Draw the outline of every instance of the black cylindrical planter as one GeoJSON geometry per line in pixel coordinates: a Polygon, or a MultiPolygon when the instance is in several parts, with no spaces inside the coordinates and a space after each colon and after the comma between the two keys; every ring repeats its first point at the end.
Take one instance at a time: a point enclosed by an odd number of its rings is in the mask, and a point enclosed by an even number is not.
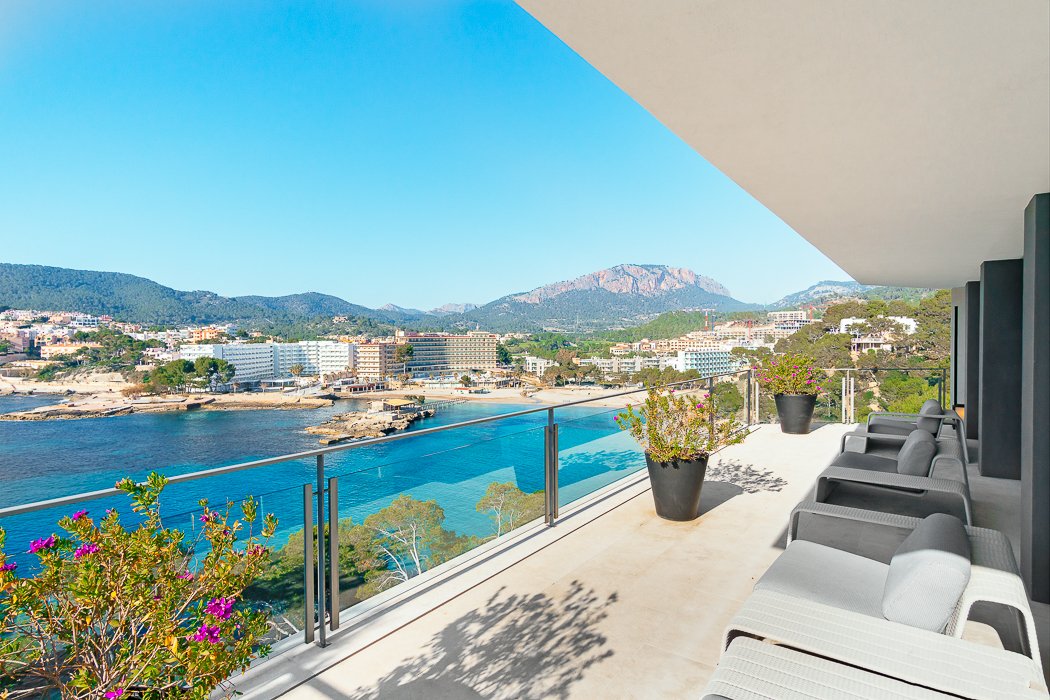
{"type": "Polygon", "coordinates": [[[708,461],[706,456],[696,460],[665,463],[655,462],[646,454],[646,460],[657,514],[662,518],[674,521],[688,521],[699,517],[700,496],[708,461]]]}
{"type": "Polygon", "coordinates": [[[817,398],[815,394],[775,394],[774,398],[781,426],[782,432],[792,434],[805,434],[809,432],[817,398]]]}

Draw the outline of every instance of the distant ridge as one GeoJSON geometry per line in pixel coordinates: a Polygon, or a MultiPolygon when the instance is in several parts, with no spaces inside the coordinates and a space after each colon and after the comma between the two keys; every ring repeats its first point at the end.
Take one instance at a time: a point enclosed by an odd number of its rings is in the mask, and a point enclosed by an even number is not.
{"type": "Polygon", "coordinates": [[[396,315],[384,314],[333,296],[313,292],[277,297],[254,296],[226,297],[207,291],[179,291],[144,278],[122,273],[79,270],[47,266],[0,263],[0,305],[18,308],[73,310],[98,315],[110,315],[119,320],[160,325],[235,322],[270,323],[322,316],[360,316],[383,321],[396,320],[396,315]]]}
{"type": "Polygon", "coordinates": [[[846,297],[913,300],[931,294],[932,290],[864,286],[852,281],[823,281],[781,299],[769,306],[744,303],[732,297],[728,289],[716,280],[685,268],[658,265],[624,264],[506,296],[483,305],[447,304],[428,311],[391,305],[374,309],[327,294],[310,292],[274,297],[256,295],[225,297],[209,291],[180,291],[131,274],[68,269],[57,267],[0,263],[0,306],[108,314],[119,320],[155,325],[227,323],[258,324],[285,324],[339,316],[416,329],[519,331],[557,330],[568,331],[607,331],[637,326],[670,311],[743,311],[818,305],[846,297]]]}
{"type": "Polygon", "coordinates": [[[756,309],[761,307],[734,299],[726,287],[712,278],[699,275],[691,270],[663,265],[624,264],[583,275],[574,279],[542,286],[530,291],[505,296],[462,315],[461,324],[475,324],[495,331],[548,329],[583,331],[622,328],[646,321],[666,311],[707,308],[723,311],[756,309]]]}
{"type": "Polygon", "coordinates": [[[811,305],[816,306],[825,305],[835,300],[848,298],[893,300],[898,299],[912,301],[928,296],[936,290],[929,289],[864,285],[854,281],[833,281],[825,280],[814,284],[806,289],[787,295],[769,306],[773,309],[785,309],[811,305]]]}

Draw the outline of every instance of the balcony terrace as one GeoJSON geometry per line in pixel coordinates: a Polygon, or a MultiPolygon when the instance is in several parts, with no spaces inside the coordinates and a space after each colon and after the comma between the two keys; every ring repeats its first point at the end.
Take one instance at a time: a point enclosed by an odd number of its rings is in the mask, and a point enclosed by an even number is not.
{"type": "MultiPolygon", "coordinates": [[[[235,684],[249,698],[478,698],[605,697],[628,698],[698,697],[720,658],[723,629],[751,592],[754,583],[784,549],[788,514],[811,491],[814,479],[838,450],[842,434],[854,426],[827,423],[806,436],[783,434],[776,425],[761,425],[741,444],[730,446],[713,456],[702,496],[702,516],[694,522],[676,523],[656,517],[645,472],[626,477],[573,504],[551,528],[538,521],[476,551],[472,557],[426,574],[411,590],[380,602],[377,608],[345,621],[325,649],[302,645],[257,666],[235,684]]],[[[970,465],[976,525],[1003,530],[1017,546],[1019,482],[980,477],[970,465]]],[[[1001,644],[992,626],[970,624],[965,637],[981,643],[1001,644]]],[[[1041,640],[1050,639],[1048,605],[1034,604],[1041,640]]],[[[1008,632],[991,612],[987,621],[1008,632]]]]}

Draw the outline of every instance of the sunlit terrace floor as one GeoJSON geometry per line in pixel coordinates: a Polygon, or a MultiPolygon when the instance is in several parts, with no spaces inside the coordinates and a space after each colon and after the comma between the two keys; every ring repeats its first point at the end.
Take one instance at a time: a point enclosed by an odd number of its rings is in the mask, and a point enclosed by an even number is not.
{"type": "MultiPolygon", "coordinates": [[[[805,436],[783,435],[776,426],[761,427],[744,442],[714,456],[703,492],[702,517],[690,523],[672,523],[656,517],[644,474],[613,485],[597,497],[566,512],[556,528],[532,527],[419,594],[411,594],[376,620],[349,621],[324,651],[304,646],[258,666],[239,687],[250,697],[332,698],[697,698],[718,660],[721,633],[758,578],[783,549],[787,516],[837,449],[846,426],[826,425],[805,436]]],[[[982,492],[995,499],[1011,496],[1010,484],[982,485],[979,478],[974,485],[979,524],[1002,528],[1016,541],[1016,529],[1008,526],[1017,511],[982,501],[982,492]]],[[[1048,638],[1046,607],[1040,606],[1042,646],[1048,638]]]]}

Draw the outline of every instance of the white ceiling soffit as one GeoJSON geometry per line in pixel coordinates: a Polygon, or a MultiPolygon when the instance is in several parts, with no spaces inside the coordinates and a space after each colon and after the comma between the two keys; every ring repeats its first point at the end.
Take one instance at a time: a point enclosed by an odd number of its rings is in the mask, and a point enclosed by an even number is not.
{"type": "Polygon", "coordinates": [[[517,0],[519,4],[698,152],[862,283],[949,288],[977,278],[981,261],[1022,256],[1023,210],[1033,194],[1050,191],[1050,3],[1045,0],[517,0]]]}

